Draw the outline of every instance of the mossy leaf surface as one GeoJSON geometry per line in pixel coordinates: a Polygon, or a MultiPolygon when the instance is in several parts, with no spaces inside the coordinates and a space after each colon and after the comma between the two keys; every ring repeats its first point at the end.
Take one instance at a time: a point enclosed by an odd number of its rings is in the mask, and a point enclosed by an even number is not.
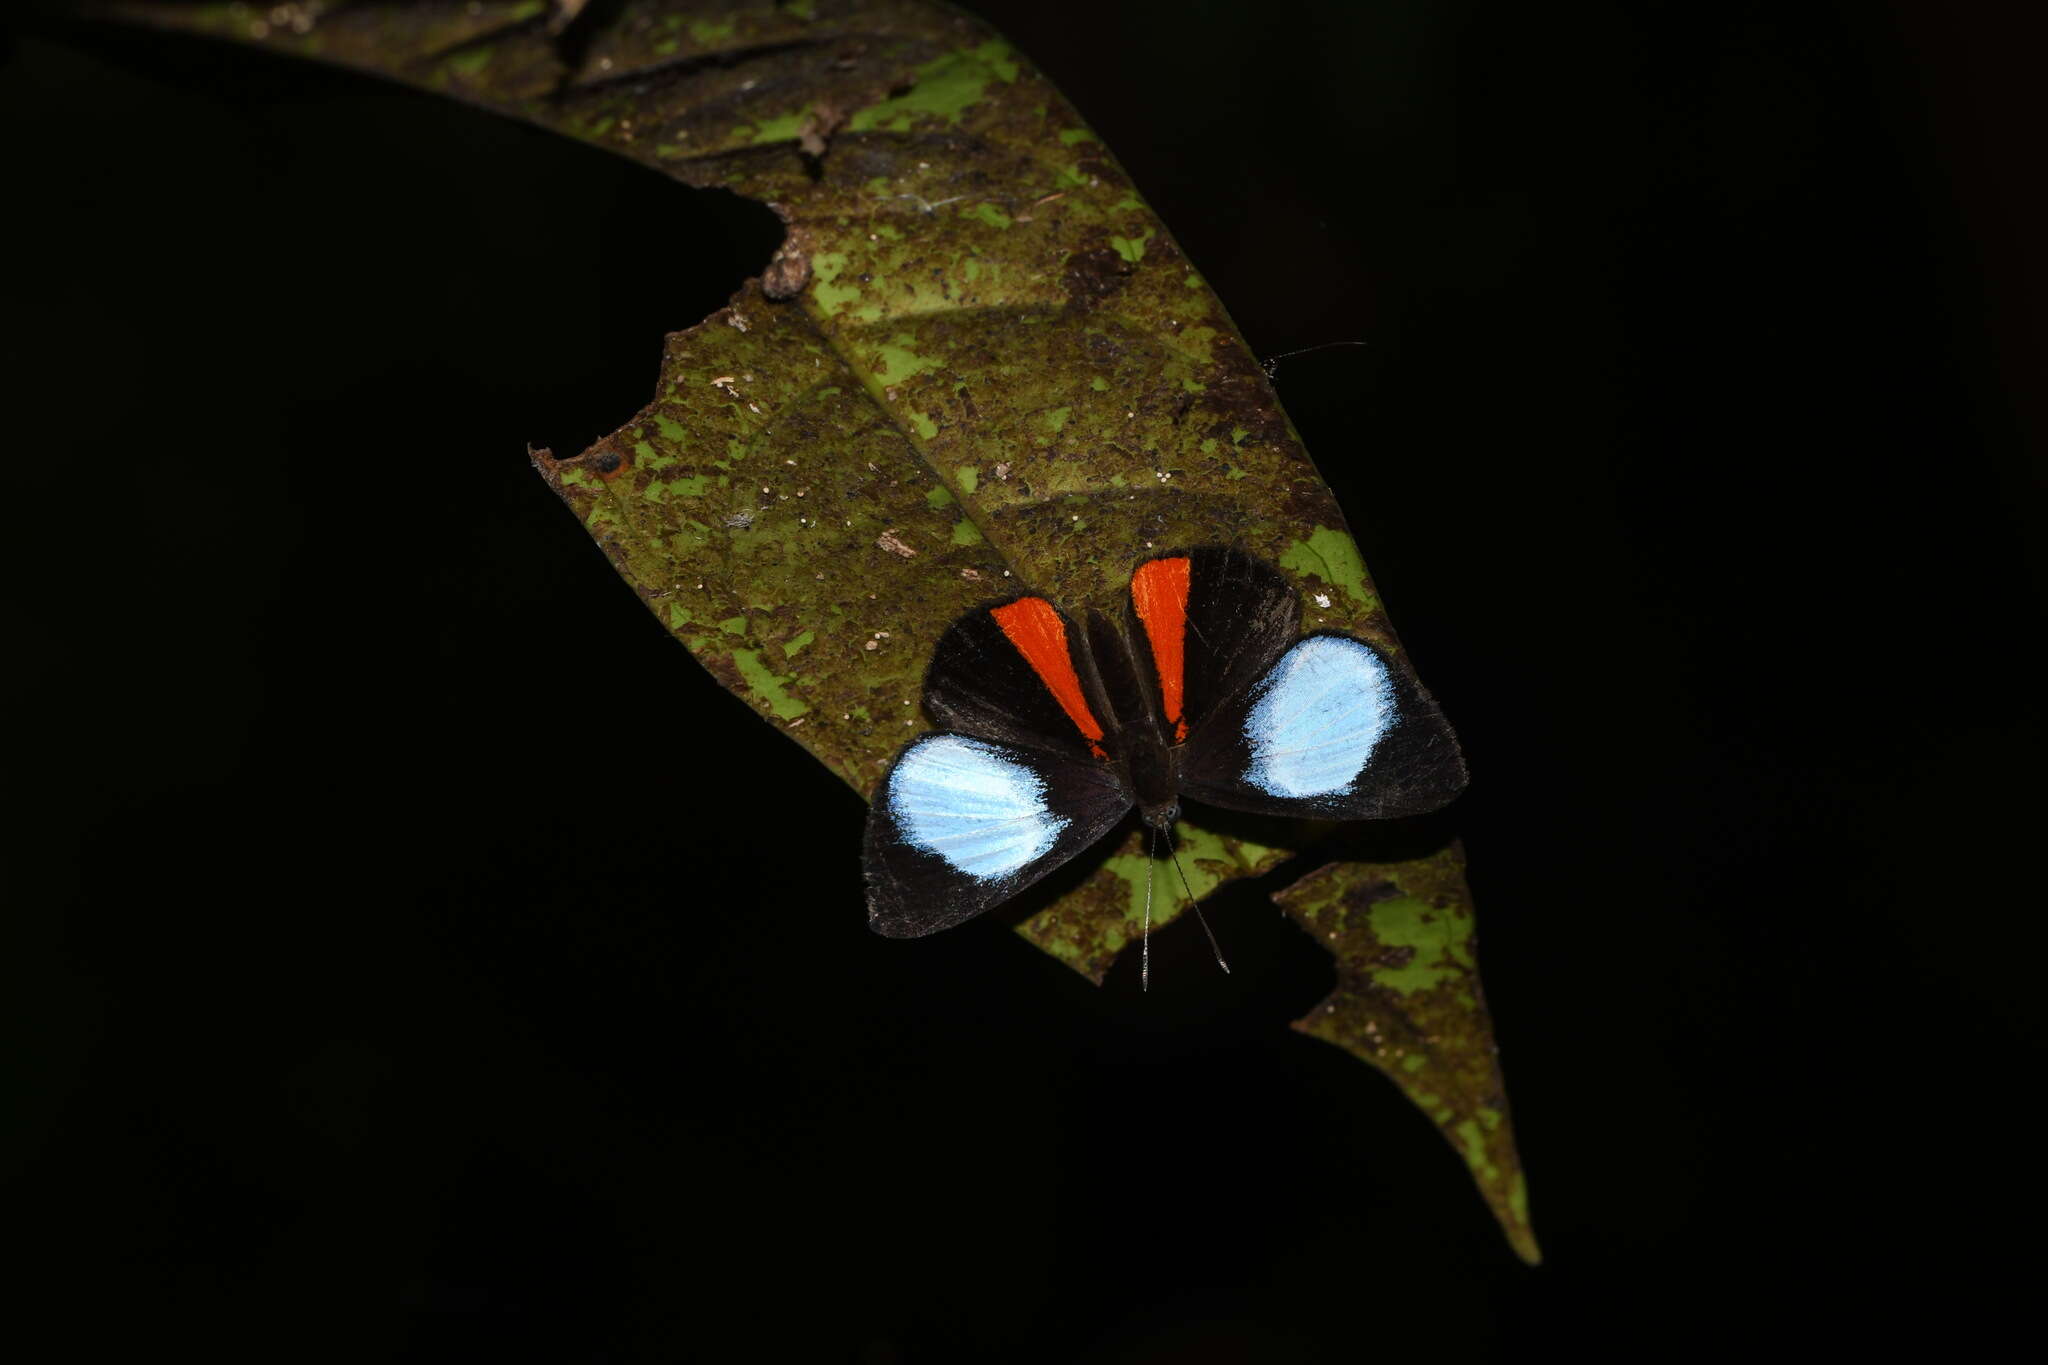
{"type": "Polygon", "coordinates": [[[1337,958],[1338,981],[1332,992],[1293,1027],[1342,1048],[1385,1074],[1441,1128],[1467,1165],[1516,1253],[1532,1265],[1541,1259],[1528,1214],[1526,1184],[1517,1152],[1498,1055],[1478,971],[1476,929],[1461,848],[1455,845],[1429,857],[1397,863],[1345,862],[1329,864],[1275,895],[1276,903],[1337,958]]]}

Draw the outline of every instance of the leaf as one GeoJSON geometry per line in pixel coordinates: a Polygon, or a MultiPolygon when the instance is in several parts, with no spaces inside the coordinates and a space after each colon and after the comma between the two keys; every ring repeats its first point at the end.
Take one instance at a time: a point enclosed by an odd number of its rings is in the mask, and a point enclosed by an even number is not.
{"type": "Polygon", "coordinates": [[[1427,858],[1391,864],[1345,862],[1328,865],[1273,896],[1275,901],[1338,959],[1338,982],[1331,994],[1293,1027],[1336,1045],[1381,1071],[1438,1124],[1469,1168],[1515,1251],[1529,1264],[1539,1263],[1503,1082],[1477,966],[1475,926],[1461,848],[1455,845],[1427,858]]]}
{"type": "MultiPolygon", "coordinates": [[[[1239,543],[1297,574],[1311,605],[1306,621],[1399,648],[1340,513],[1223,308],[1090,130],[1023,56],[971,18],[915,2],[788,6],[626,4],[595,28],[556,38],[546,6],[501,2],[295,10],[286,24],[243,6],[201,5],[170,11],[181,25],[363,67],[518,115],[637,159],[693,185],[724,187],[771,204],[790,226],[778,259],[721,314],[669,339],[655,401],[617,432],[570,460],[536,451],[535,463],[662,622],[723,684],[866,796],[893,752],[918,728],[921,670],[940,631],[970,605],[1027,584],[1074,608],[1114,602],[1132,562],[1151,549],[1218,541],[1239,543]]],[[[1033,942],[1098,981],[1139,928],[1146,861],[1135,830],[1121,849],[1019,926],[1033,942]]],[[[1305,835],[1278,826],[1267,844],[1189,820],[1181,831],[1196,892],[1275,866],[1305,835]]]]}
{"type": "MultiPolygon", "coordinates": [[[[922,670],[942,629],[967,607],[1027,584],[1070,607],[1114,606],[1133,562],[1150,550],[1222,541],[1240,545],[1294,574],[1305,596],[1305,628],[1349,631],[1396,653],[1400,647],[1340,511],[1221,304],[1091,130],[1026,58],[973,18],[918,0],[795,0],[773,7],[730,0],[630,0],[607,7],[537,0],[430,0],[422,4],[117,6],[130,16],[353,66],[514,115],[617,152],[693,186],[724,188],[770,205],[789,227],[776,258],[717,315],[668,339],[654,400],[622,428],[571,459],[536,450],[534,464],[667,629],[727,688],[866,797],[895,751],[918,729],[922,670]]],[[[1466,1122],[1480,1125],[1467,1153],[1519,1251],[1534,1259],[1491,1053],[1473,972],[1459,966],[1471,1005],[1459,1024],[1432,988],[1391,1013],[1382,957],[1410,945],[1349,937],[1351,865],[1316,874],[1285,894],[1297,915],[1334,914],[1346,979],[1309,1031],[1412,1025],[1436,1052],[1405,1044],[1398,1081],[1462,1142],[1466,1122]],[[1421,1055],[1433,1090],[1417,1091],[1406,1057],[1421,1055]]],[[[1097,982],[1138,932],[1150,864],[1135,829],[1118,849],[1023,898],[1022,935],[1097,982]]],[[[1177,831],[1194,893],[1274,868],[1319,831],[1314,825],[1212,824],[1195,814],[1177,831]]],[[[1428,886],[1429,914],[1470,916],[1453,869],[1428,886]]],[[[1325,1034],[1379,1066],[1369,1032],[1325,1034]]],[[[1400,885],[1428,863],[1381,868],[1375,885],[1400,885]]],[[[1156,919],[1173,919],[1180,898],[1162,897],[1156,919]]]]}

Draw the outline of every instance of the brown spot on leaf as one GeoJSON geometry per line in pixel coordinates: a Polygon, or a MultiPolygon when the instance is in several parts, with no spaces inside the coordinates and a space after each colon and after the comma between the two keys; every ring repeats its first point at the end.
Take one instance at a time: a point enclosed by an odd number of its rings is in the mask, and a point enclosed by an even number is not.
{"type": "Polygon", "coordinates": [[[576,20],[588,4],[590,0],[555,0],[554,12],[547,20],[545,26],[549,35],[558,37],[576,20]]]}
{"type": "Polygon", "coordinates": [[[800,248],[786,242],[774,255],[761,277],[761,291],[771,299],[784,300],[800,294],[810,281],[812,270],[810,257],[800,248]]]}
{"type": "Polygon", "coordinates": [[[828,150],[830,137],[847,121],[848,114],[830,103],[822,103],[805,116],[798,129],[798,141],[803,154],[815,161],[823,158],[828,150]]]}
{"type": "Polygon", "coordinates": [[[894,529],[885,531],[875,542],[878,547],[905,559],[916,557],[917,551],[899,538],[894,529]]]}
{"type": "Polygon", "coordinates": [[[1081,307],[1091,307],[1125,287],[1134,269],[1133,265],[1111,246],[1103,244],[1072,253],[1065,260],[1062,280],[1063,286],[1071,302],[1081,307]]]}

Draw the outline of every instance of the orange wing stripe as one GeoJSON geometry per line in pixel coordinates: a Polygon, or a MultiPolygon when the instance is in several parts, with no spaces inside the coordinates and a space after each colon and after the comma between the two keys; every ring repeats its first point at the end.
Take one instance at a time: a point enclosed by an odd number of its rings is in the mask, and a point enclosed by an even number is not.
{"type": "Polygon", "coordinates": [[[1072,661],[1063,621],[1050,603],[1040,598],[1026,598],[991,610],[991,615],[1008,639],[1035,672],[1099,758],[1107,756],[1100,744],[1105,732],[1089,706],[1072,661]]]}
{"type": "Polygon", "coordinates": [[[1185,741],[1188,731],[1184,710],[1185,638],[1191,562],[1187,557],[1152,560],[1139,567],[1131,579],[1131,592],[1136,612],[1148,638],[1160,687],[1164,715],[1174,731],[1175,742],[1185,741]]]}

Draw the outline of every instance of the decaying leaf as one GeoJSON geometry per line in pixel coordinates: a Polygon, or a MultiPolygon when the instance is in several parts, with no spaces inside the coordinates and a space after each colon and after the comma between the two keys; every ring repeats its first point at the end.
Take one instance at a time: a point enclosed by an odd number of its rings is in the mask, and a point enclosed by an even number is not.
{"type": "MultiPolygon", "coordinates": [[[[1027,585],[1074,609],[1113,605],[1134,562],[1150,552],[1219,541],[1239,545],[1286,569],[1303,589],[1305,628],[1345,630],[1395,652],[1400,648],[1342,516],[1221,304],[1094,134],[1027,59],[974,19],[923,0],[634,0],[589,8],[574,0],[426,0],[412,4],[302,2],[279,6],[210,3],[121,7],[130,16],[356,67],[514,115],[617,152],[693,186],[725,188],[770,205],[789,229],[776,258],[717,315],[669,338],[654,400],[616,432],[569,459],[535,451],[533,462],[659,619],[722,684],[866,796],[894,752],[918,729],[921,674],[939,633],[965,608],[1027,585]]],[[[1387,954],[1421,947],[1368,933],[1393,901],[1368,894],[1422,872],[1359,866],[1326,870],[1286,894],[1297,917],[1331,915],[1345,983],[1309,1027],[1383,1066],[1369,1029],[1414,1028],[1390,1073],[1455,1135],[1523,1255],[1534,1258],[1475,975],[1449,945],[1442,980],[1406,996],[1390,983],[1387,954]],[[1456,1021],[1442,991],[1473,1002],[1456,1021]]],[[[1096,981],[1137,934],[1150,868],[1137,830],[1105,858],[1024,898],[1020,933],[1096,981]]],[[[1194,892],[1273,868],[1313,832],[1280,824],[1256,842],[1189,817],[1178,834],[1194,892]]],[[[1470,926],[1449,862],[1442,878],[1412,892],[1419,924],[1470,926]]],[[[849,866],[849,911],[858,914],[858,871],[849,866]]]]}
{"type": "Polygon", "coordinates": [[[1337,959],[1337,986],[1295,1029],[1333,1043],[1383,1072],[1440,1127],[1464,1159],[1517,1254],[1532,1265],[1540,1260],[1476,957],[1476,931],[1460,846],[1454,846],[1425,859],[1389,864],[1342,862],[1322,868],[1275,895],[1274,900],[1337,959]]]}

